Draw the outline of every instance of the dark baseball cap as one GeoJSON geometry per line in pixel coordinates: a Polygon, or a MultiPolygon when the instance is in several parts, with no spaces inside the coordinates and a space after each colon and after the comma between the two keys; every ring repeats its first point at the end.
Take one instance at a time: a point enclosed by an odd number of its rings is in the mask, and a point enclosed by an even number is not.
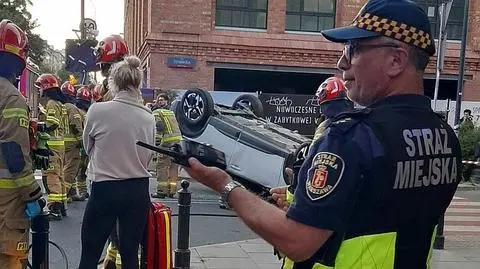
{"type": "Polygon", "coordinates": [[[344,43],[351,40],[383,36],[396,39],[424,50],[431,56],[435,54],[435,46],[428,17],[422,8],[417,4],[410,0],[370,0],[362,8],[350,26],[343,27],[322,31],[322,35],[328,40],[338,43],[344,43]]]}

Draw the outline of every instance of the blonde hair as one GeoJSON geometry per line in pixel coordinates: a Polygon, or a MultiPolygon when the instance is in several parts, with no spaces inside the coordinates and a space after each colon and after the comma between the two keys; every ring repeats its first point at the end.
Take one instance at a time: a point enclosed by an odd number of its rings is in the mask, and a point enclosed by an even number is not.
{"type": "Polygon", "coordinates": [[[133,96],[137,97],[138,101],[143,104],[143,99],[141,95],[140,87],[142,83],[142,70],[138,67],[140,67],[141,62],[139,58],[135,56],[127,56],[121,61],[114,64],[111,68],[110,75],[108,81],[108,85],[109,89],[112,93],[114,95],[121,91],[126,91],[133,95],[133,96]]]}

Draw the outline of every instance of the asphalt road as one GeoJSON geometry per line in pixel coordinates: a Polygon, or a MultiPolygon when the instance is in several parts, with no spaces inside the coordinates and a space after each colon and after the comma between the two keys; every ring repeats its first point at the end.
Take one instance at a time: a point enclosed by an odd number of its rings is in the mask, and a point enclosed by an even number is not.
{"type": "MultiPolygon", "coordinates": [[[[190,220],[190,246],[196,246],[236,241],[257,238],[257,235],[252,232],[236,217],[218,217],[192,216],[190,220]]],[[[61,221],[50,222],[50,240],[54,242],[64,249],[68,262],[68,269],[77,268],[79,263],[81,251],[81,227],[84,210],[87,202],[73,202],[68,205],[68,216],[61,221]]],[[[192,198],[191,213],[206,213],[235,215],[232,211],[220,209],[217,204],[218,196],[209,190],[197,183],[193,182],[189,188],[192,193],[192,198]]],[[[60,252],[55,247],[50,246],[50,268],[61,269],[65,268],[65,262],[60,252]]],[[[174,216],[172,220],[173,244],[175,249],[177,245],[177,239],[178,233],[177,229],[178,217],[174,216]]],[[[178,212],[177,201],[174,199],[167,199],[163,200],[172,209],[174,214],[178,212]]]]}

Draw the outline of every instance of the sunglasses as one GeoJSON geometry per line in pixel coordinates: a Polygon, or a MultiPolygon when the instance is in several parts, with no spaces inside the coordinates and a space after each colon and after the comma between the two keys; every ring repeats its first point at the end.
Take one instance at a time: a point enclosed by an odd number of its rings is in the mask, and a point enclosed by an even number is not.
{"type": "Polygon", "coordinates": [[[355,53],[359,53],[362,50],[381,48],[389,47],[392,48],[401,48],[398,45],[389,43],[381,44],[361,44],[354,42],[349,41],[351,42],[346,43],[344,49],[343,54],[345,58],[350,65],[351,61],[351,60],[355,53]]]}

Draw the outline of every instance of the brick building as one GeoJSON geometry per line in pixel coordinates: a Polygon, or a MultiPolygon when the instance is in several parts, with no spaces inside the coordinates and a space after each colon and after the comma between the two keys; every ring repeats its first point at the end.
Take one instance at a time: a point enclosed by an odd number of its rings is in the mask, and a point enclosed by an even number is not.
{"type": "MultiPolygon", "coordinates": [[[[199,87],[211,90],[279,92],[286,93],[313,93],[321,80],[336,73],[336,63],[344,46],[326,41],[320,34],[321,30],[350,24],[366,0],[161,0],[125,0],[125,37],[132,51],[142,59],[145,70],[146,86],[170,89],[180,89],[199,87]]],[[[441,78],[439,99],[455,99],[459,66],[460,45],[464,5],[465,0],[455,0],[448,23],[448,41],[444,69],[441,78]]],[[[480,1],[470,0],[469,27],[466,59],[464,100],[480,100],[480,39],[480,1]]],[[[425,88],[428,95],[433,97],[436,58],[432,58],[425,79],[425,88]]],[[[431,18],[432,26],[436,28],[438,16],[435,6],[436,0],[417,0],[425,9],[431,18]]]]}

